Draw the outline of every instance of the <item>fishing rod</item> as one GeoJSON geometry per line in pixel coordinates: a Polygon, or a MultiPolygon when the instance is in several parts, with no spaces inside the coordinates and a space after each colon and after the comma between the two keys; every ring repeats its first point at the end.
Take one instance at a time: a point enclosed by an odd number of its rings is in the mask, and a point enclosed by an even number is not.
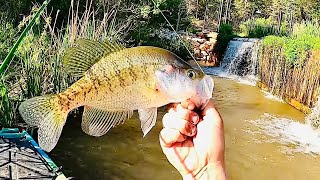
{"type": "Polygon", "coordinates": [[[156,4],[154,0],[151,0],[156,8],[158,9],[160,13],[169,25],[173,31],[178,37],[178,38],[183,45],[186,49],[196,64],[202,72],[203,73],[204,73],[203,69],[201,67],[194,57],[193,55],[187,47],[185,43],[183,41],[181,37],[176,31],[172,25],[166,17],[161,10],[156,4]]]}

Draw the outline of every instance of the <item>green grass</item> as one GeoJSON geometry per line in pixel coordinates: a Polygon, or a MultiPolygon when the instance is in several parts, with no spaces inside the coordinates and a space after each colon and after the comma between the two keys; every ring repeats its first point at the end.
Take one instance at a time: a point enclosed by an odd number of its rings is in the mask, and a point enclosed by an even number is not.
{"type": "Polygon", "coordinates": [[[250,19],[240,23],[239,28],[239,32],[237,33],[243,37],[256,38],[260,38],[271,35],[283,36],[287,36],[289,33],[288,25],[286,22],[282,22],[282,24],[280,28],[280,31],[277,30],[277,22],[273,20],[270,18],[257,18],[253,19],[250,19]]]}
{"type": "MultiPolygon", "coordinates": [[[[7,88],[2,82],[0,85],[0,124],[1,126],[10,127],[14,124],[16,108],[14,108],[16,103],[11,102],[10,98],[9,97],[7,88]]],[[[27,34],[34,25],[36,21],[39,17],[47,5],[50,0],[48,1],[44,1],[44,2],[37,12],[33,15],[29,23],[22,32],[20,36],[14,44],[3,61],[0,67],[0,75],[3,75],[8,65],[11,61],[15,53],[19,46],[21,47],[20,44],[26,36],[27,34]]],[[[6,43],[6,36],[12,36],[13,32],[12,31],[13,27],[9,25],[11,24],[6,23],[1,27],[1,32],[5,31],[5,32],[1,34],[2,45],[6,43]],[[7,30],[9,30],[9,35],[5,35],[7,30]]],[[[5,80],[5,76],[1,76],[1,80],[3,81],[5,80]]]]}

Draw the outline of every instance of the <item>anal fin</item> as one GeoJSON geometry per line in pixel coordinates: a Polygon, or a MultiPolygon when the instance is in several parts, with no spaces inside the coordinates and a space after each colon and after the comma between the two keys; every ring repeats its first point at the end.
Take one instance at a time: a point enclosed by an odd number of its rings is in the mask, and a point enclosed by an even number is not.
{"type": "Polygon", "coordinates": [[[111,111],[103,110],[88,106],[85,106],[83,114],[81,126],[83,131],[89,135],[94,136],[101,136],[105,134],[113,127],[122,123],[131,117],[133,113],[134,112],[130,110],[128,111],[111,111]]]}
{"type": "Polygon", "coordinates": [[[144,136],[150,131],[153,126],[155,126],[156,122],[157,114],[157,108],[155,107],[153,108],[143,109],[139,109],[138,112],[139,114],[139,118],[141,122],[141,128],[144,135],[144,136]]]}

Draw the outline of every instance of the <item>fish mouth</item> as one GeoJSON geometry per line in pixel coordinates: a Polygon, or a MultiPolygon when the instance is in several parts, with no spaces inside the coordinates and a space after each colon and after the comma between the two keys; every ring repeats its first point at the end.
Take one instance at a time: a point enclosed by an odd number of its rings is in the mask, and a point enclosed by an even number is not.
{"type": "Polygon", "coordinates": [[[204,93],[207,98],[208,99],[212,98],[212,95],[214,86],[214,82],[212,77],[208,75],[205,75],[202,81],[203,81],[202,85],[203,87],[204,93]]]}
{"type": "Polygon", "coordinates": [[[214,82],[212,78],[212,77],[208,76],[210,75],[205,75],[201,81],[200,82],[198,88],[197,86],[197,91],[196,95],[193,96],[189,99],[194,102],[196,107],[201,110],[203,110],[206,106],[209,101],[212,97],[213,90],[214,86],[214,82]]]}

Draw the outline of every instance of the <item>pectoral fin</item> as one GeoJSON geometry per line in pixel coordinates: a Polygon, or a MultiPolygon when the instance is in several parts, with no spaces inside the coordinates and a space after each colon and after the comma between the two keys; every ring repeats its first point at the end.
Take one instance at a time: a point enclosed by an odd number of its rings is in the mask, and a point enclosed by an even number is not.
{"type": "Polygon", "coordinates": [[[107,133],[110,129],[111,128],[122,123],[131,117],[133,113],[133,111],[109,111],[103,110],[88,106],[85,106],[83,115],[82,119],[82,123],[81,125],[84,132],[92,136],[101,136],[107,133]]]}
{"type": "Polygon", "coordinates": [[[156,108],[140,109],[138,110],[139,116],[139,118],[141,122],[141,128],[144,135],[144,136],[150,131],[153,126],[155,126],[156,122],[157,114],[157,108],[155,107],[156,108]]]}

